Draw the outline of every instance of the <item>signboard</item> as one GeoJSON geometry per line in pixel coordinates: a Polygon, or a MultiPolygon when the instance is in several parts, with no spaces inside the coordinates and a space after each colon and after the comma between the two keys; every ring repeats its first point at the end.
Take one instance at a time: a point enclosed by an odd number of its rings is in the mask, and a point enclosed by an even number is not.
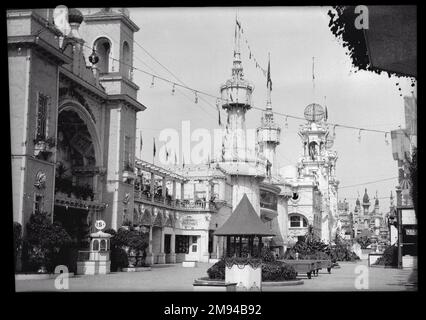
{"type": "Polygon", "coordinates": [[[403,225],[415,225],[417,224],[417,220],[416,218],[414,209],[401,209],[402,226],[403,225]]]}
{"type": "Polygon", "coordinates": [[[105,228],[106,226],[106,225],[105,221],[101,220],[97,220],[95,223],[95,227],[97,230],[101,230],[105,228]]]}
{"type": "Polygon", "coordinates": [[[182,219],[182,227],[187,228],[192,228],[197,227],[198,223],[196,219],[192,218],[192,216],[187,216],[182,219]]]}

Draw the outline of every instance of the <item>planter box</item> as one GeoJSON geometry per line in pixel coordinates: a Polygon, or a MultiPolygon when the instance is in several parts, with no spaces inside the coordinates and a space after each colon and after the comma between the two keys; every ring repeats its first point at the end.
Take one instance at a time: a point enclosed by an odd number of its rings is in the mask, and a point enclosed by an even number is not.
{"type": "Polygon", "coordinates": [[[237,283],[238,290],[252,290],[261,291],[262,282],[261,273],[261,266],[255,269],[249,265],[240,266],[235,264],[230,268],[225,266],[225,283],[237,283]]]}
{"type": "Polygon", "coordinates": [[[417,269],[417,256],[404,255],[402,258],[402,266],[403,268],[412,269],[417,269]]]}
{"type": "Polygon", "coordinates": [[[104,274],[108,274],[110,271],[110,266],[111,262],[109,261],[78,261],[77,264],[77,274],[80,275],[87,275],[104,274]]]}
{"type": "Polygon", "coordinates": [[[216,280],[210,280],[196,279],[193,284],[193,290],[196,291],[207,291],[228,292],[232,292],[236,291],[236,283],[228,283],[224,281],[216,280]]]}
{"type": "Polygon", "coordinates": [[[183,267],[197,267],[197,262],[195,261],[183,261],[182,264],[183,267]]]}
{"type": "Polygon", "coordinates": [[[122,272],[136,272],[151,271],[151,267],[129,267],[125,268],[122,268],[122,272]]]}
{"type": "Polygon", "coordinates": [[[383,256],[383,254],[377,253],[370,253],[368,256],[368,266],[371,266],[375,264],[379,258],[383,256]]]}

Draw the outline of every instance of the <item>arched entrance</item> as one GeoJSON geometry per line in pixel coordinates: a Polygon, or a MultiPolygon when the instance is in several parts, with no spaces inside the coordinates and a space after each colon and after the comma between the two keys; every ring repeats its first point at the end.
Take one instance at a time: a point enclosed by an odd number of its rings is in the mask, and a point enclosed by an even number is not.
{"type": "Polygon", "coordinates": [[[98,180],[99,166],[98,162],[100,158],[99,146],[94,125],[89,116],[82,106],[75,104],[68,104],[60,108],[58,118],[55,187],[55,194],[54,221],[61,223],[73,240],[72,246],[63,250],[62,257],[63,263],[67,265],[71,272],[75,271],[78,251],[89,249],[89,234],[93,232],[92,221],[100,217],[100,212],[93,208],[93,203],[98,202],[98,180]]]}

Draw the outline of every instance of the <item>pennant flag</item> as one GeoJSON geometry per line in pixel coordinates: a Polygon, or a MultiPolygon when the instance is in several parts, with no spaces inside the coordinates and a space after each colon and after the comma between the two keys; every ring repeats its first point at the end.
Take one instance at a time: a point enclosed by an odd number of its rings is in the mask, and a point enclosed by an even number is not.
{"type": "Polygon", "coordinates": [[[267,81],[267,88],[272,91],[272,83],[270,71],[270,58],[268,61],[267,81]]]}
{"type": "Polygon", "coordinates": [[[222,126],[221,120],[221,116],[219,108],[218,111],[218,125],[221,126],[222,126]]]}
{"type": "Polygon", "coordinates": [[[168,160],[169,154],[168,150],[166,148],[166,162],[168,160]]]}
{"type": "Polygon", "coordinates": [[[153,157],[155,157],[156,153],[156,152],[155,137],[154,139],[153,137],[153,157]]]}
{"type": "Polygon", "coordinates": [[[325,119],[327,122],[328,118],[328,113],[327,106],[325,106],[325,119]]]}
{"type": "Polygon", "coordinates": [[[237,18],[236,19],[236,25],[237,25],[239,29],[241,29],[241,25],[237,18]]]}
{"type": "Polygon", "coordinates": [[[140,130],[140,153],[142,150],[143,144],[142,133],[140,130]]]}

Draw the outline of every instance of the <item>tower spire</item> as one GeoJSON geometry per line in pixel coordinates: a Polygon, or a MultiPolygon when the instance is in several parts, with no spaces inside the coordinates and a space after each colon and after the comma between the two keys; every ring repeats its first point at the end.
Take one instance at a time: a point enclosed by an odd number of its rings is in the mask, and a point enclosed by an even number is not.
{"type": "Polygon", "coordinates": [[[268,62],[267,79],[267,101],[266,110],[272,110],[271,99],[272,84],[270,68],[270,53],[268,53],[268,62]]]}
{"type": "Polygon", "coordinates": [[[314,70],[315,62],[315,58],[313,55],[312,60],[312,77],[313,93],[313,100],[315,100],[315,68],[314,70]]]}
{"type": "Polygon", "coordinates": [[[241,62],[240,42],[241,36],[241,25],[239,21],[238,20],[238,16],[236,12],[234,43],[234,57],[233,62],[232,75],[233,77],[238,79],[242,79],[243,75],[243,70],[241,62]]]}

